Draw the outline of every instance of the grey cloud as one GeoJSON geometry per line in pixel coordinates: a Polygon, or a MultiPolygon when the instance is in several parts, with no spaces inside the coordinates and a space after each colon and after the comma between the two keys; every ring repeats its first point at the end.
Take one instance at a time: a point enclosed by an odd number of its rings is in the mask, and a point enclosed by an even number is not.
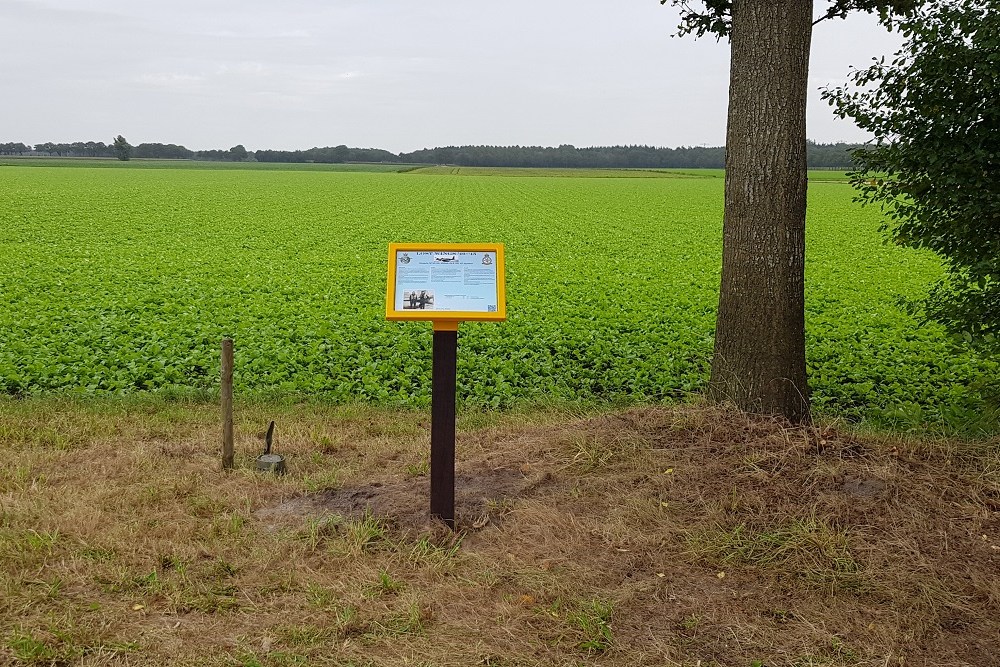
{"type": "MultiPolygon", "coordinates": [[[[492,3],[451,0],[290,0],[282,3],[260,0],[173,0],[167,4],[129,0],[1,0],[0,21],[14,29],[0,44],[0,86],[21,91],[0,107],[0,122],[8,141],[87,140],[123,133],[133,141],[165,141],[199,147],[299,148],[342,143],[400,150],[459,143],[578,145],[641,143],[672,146],[720,143],[724,140],[729,48],[712,40],[671,39],[677,16],[654,0],[512,0],[492,3]]],[[[860,64],[892,42],[868,20],[825,24],[817,32],[813,61],[813,86],[845,77],[848,63],[860,64]]],[[[810,136],[819,140],[853,139],[859,135],[851,126],[835,122],[816,94],[810,105],[810,136]]]]}

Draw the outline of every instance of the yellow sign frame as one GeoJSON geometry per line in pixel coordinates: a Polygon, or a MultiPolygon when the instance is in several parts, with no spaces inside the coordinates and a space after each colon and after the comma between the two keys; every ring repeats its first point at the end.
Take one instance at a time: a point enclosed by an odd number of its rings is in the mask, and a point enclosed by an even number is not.
{"type": "Polygon", "coordinates": [[[460,321],[506,321],[506,297],[504,247],[502,243],[390,243],[388,253],[388,271],[386,293],[386,319],[396,321],[433,321],[435,330],[456,330],[460,321]],[[420,252],[494,252],[496,256],[496,274],[497,312],[467,311],[435,311],[431,310],[403,311],[395,309],[397,253],[401,251],[420,252]]]}

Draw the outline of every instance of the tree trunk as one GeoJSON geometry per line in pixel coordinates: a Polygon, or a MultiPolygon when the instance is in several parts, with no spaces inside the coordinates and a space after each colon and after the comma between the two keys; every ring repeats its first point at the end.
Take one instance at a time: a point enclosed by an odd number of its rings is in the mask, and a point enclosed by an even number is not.
{"type": "Polygon", "coordinates": [[[712,400],[732,403],[746,412],[781,415],[796,424],[809,419],[805,361],[804,318],[804,271],[806,188],[806,105],[813,4],[811,0],[734,0],[732,11],[730,102],[728,116],[722,280],[710,384],[712,400]]]}

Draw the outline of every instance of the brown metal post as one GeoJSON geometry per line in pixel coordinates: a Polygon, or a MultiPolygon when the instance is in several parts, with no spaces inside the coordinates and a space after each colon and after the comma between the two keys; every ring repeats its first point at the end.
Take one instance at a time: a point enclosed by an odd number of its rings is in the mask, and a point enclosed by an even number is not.
{"type": "Polygon", "coordinates": [[[455,487],[454,477],[455,465],[455,419],[456,415],[457,331],[434,330],[433,337],[432,405],[430,479],[431,514],[440,518],[451,528],[455,528],[455,513],[454,509],[455,487]]]}
{"type": "Polygon", "coordinates": [[[222,342],[221,363],[221,402],[223,425],[222,467],[226,470],[234,468],[233,421],[233,342],[231,338],[224,338],[222,342]]]}

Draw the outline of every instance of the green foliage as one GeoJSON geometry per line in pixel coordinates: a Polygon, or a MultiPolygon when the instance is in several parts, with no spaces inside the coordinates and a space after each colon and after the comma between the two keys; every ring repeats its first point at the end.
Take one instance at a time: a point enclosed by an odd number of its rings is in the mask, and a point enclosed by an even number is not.
{"type": "Polygon", "coordinates": [[[357,555],[364,552],[375,551],[387,541],[387,527],[384,520],[371,514],[367,514],[359,519],[346,522],[344,526],[344,538],[351,553],[357,555]]]}
{"type": "MultiPolygon", "coordinates": [[[[661,4],[670,4],[681,8],[681,24],[679,28],[679,35],[693,34],[698,37],[711,34],[721,38],[729,35],[732,27],[733,0],[701,0],[697,3],[690,0],[660,0],[661,4]]],[[[891,24],[895,17],[912,13],[922,0],[831,0],[820,20],[844,18],[852,11],[876,12],[884,23],[891,24]]]]}
{"type": "Polygon", "coordinates": [[[719,526],[691,533],[687,538],[690,553],[696,557],[721,565],[737,563],[763,568],[793,568],[807,584],[833,591],[865,591],[867,583],[863,567],[855,557],[847,533],[838,529],[825,520],[813,518],[789,520],[777,526],[757,527],[745,525],[719,526]]]}
{"type": "Polygon", "coordinates": [[[591,652],[599,653],[608,650],[612,645],[614,638],[611,624],[613,612],[613,604],[609,601],[595,599],[582,604],[567,614],[567,622],[583,636],[578,644],[578,648],[591,652]]]}
{"type": "MultiPolygon", "coordinates": [[[[86,396],[114,396],[143,391],[202,395],[219,384],[219,339],[234,334],[237,395],[315,396],[333,402],[427,407],[430,399],[431,338],[429,325],[385,322],[386,247],[390,241],[498,240],[507,247],[509,321],[501,324],[462,324],[459,349],[458,398],[464,406],[508,408],[523,402],[642,402],[684,399],[704,388],[718,296],[723,181],[716,172],[687,172],[684,178],[542,178],[294,171],[8,167],[0,169],[0,188],[7,199],[0,211],[0,294],[0,392],[18,396],[62,392],[86,396]]],[[[992,363],[949,349],[937,326],[921,327],[895,303],[898,295],[914,297],[942,271],[930,254],[881,244],[877,212],[851,204],[852,188],[823,171],[810,189],[806,289],[808,364],[815,408],[821,413],[918,427],[983,410],[973,382],[996,373],[992,363]]],[[[314,488],[336,486],[336,479],[311,474],[302,484],[314,488]]]]}
{"type": "Polygon", "coordinates": [[[875,137],[872,145],[855,153],[857,168],[850,176],[862,203],[876,205],[886,214],[892,240],[900,245],[931,250],[944,258],[948,273],[934,284],[922,305],[925,313],[967,340],[995,350],[1000,328],[1000,173],[1000,19],[1000,3],[995,0],[936,1],[899,26],[907,41],[891,61],[880,60],[868,68],[852,72],[853,85],[824,92],[840,117],[849,117],[875,137]]]}
{"type": "Polygon", "coordinates": [[[396,579],[389,574],[388,571],[383,569],[379,572],[377,581],[365,587],[365,595],[369,597],[374,597],[394,595],[403,590],[406,586],[404,581],[396,579]]]}
{"type": "Polygon", "coordinates": [[[14,658],[23,664],[55,664],[61,656],[59,651],[53,648],[44,641],[36,638],[30,633],[16,631],[7,636],[6,643],[14,658]]]}
{"type": "Polygon", "coordinates": [[[126,161],[130,160],[132,152],[132,147],[122,135],[118,135],[113,142],[113,150],[118,160],[122,161],[126,161]]]}

